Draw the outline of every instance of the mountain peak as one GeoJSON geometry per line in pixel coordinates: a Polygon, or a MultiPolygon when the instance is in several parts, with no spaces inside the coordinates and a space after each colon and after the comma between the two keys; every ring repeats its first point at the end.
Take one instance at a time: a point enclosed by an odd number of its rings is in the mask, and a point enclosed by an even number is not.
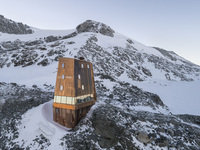
{"type": "Polygon", "coordinates": [[[26,25],[19,22],[16,22],[6,18],[2,15],[0,15],[0,32],[4,33],[13,34],[31,34],[33,33],[33,29],[32,31],[29,26],[26,25]]]}
{"type": "Polygon", "coordinates": [[[115,32],[112,28],[111,30],[111,27],[103,23],[91,20],[86,20],[86,21],[76,27],[77,32],[80,33],[85,32],[89,32],[100,33],[104,35],[113,37],[115,32]]]}

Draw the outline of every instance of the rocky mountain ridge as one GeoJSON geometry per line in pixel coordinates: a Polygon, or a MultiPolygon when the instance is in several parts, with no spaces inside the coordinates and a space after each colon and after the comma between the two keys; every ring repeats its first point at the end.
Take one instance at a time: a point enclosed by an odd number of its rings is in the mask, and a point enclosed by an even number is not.
{"type": "Polygon", "coordinates": [[[0,32],[4,33],[13,34],[32,34],[33,32],[33,30],[28,26],[19,22],[16,22],[6,18],[4,16],[0,15],[0,32]]]}

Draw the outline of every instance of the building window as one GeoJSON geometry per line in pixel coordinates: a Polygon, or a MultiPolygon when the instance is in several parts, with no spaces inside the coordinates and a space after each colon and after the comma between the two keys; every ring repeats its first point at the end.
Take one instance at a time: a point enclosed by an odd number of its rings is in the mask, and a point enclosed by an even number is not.
{"type": "Polygon", "coordinates": [[[59,113],[59,109],[56,108],[56,113],[59,113]]]}
{"type": "Polygon", "coordinates": [[[73,115],[71,115],[72,122],[74,122],[74,120],[75,120],[73,115]]]}
{"type": "Polygon", "coordinates": [[[78,79],[81,79],[81,77],[79,73],[78,75],[78,79]]]}
{"type": "Polygon", "coordinates": [[[82,85],[82,90],[84,90],[84,85],[82,85]]]}
{"type": "Polygon", "coordinates": [[[63,64],[62,62],[62,68],[66,67],[65,66],[64,62],[63,64]]]}
{"type": "Polygon", "coordinates": [[[84,64],[81,64],[81,68],[84,68],[84,64]]]}
{"type": "Polygon", "coordinates": [[[65,75],[62,75],[62,79],[65,79],[65,75]]]}
{"type": "Polygon", "coordinates": [[[60,90],[63,90],[63,86],[60,86],[60,90]]]}
{"type": "Polygon", "coordinates": [[[87,68],[89,69],[89,64],[87,64],[87,68]]]}
{"type": "Polygon", "coordinates": [[[79,113],[81,116],[82,113],[82,109],[79,109],[79,113]]]}

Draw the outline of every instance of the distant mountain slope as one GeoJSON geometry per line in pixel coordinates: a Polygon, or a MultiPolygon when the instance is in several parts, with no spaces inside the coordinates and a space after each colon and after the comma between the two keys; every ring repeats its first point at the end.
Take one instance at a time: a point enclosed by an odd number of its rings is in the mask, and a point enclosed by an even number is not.
{"type": "Polygon", "coordinates": [[[18,22],[13,21],[9,19],[6,19],[4,16],[0,15],[0,32],[4,33],[13,34],[32,34],[33,32],[33,30],[28,26],[18,22]]]}
{"type": "Polygon", "coordinates": [[[11,37],[12,40],[0,42],[0,66],[1,68],[17,66],[27,67],[34,65],[46,66],[58,61],[58,57],[68,57],[77,58],[81,56],[85,57],[85,59],[92,62],[94,66],[95,75],[102,77],[103,75],[107,75],[115,79],[118,79],[122,81],[130,81],[161,80],[190,81],[195,80],[199,80],[200,76],[200,67],[179,56],[173,52],[164,50],[159,48],[148,47],[134,40],[115,32],[115,31],[105,24],[89,20],[77,26],[76,30],[63,31],[62,35],[53,35],[45,33],[45,37],[41,34],[37,36],[37,32],[42,30],[35,30],[35,32],[32,39],[28,41],[24,41],[24,36],[17,36],[17,40],[11,37]]]}

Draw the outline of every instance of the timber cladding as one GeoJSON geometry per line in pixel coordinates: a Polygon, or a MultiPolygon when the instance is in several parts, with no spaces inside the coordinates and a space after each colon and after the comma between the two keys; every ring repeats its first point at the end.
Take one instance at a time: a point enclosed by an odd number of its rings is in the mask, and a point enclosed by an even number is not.
{"type": "Polygon", "coordinates": [[[54,121],[58,122],[58,123],[70,128],[74,127],[83,116],[88,112],[92,105],[94,105],[96,100],[96,95],[94,79],[92,63],[88,62],[84,60],[81,60],[69,58],[61,58],[59,59],[58,68],[56,82],[54,97],[53,109],[54,121]],[[68,119],[71,118],[73,119],[68,119]]]}
{"type": "Polygon", "coordinates": [[[59,60],[57,76],[55,90],[55,94],[53,95],[60,96],[64,96],[75,97],[74,79],[74,59],[68,59],[60,58],[59,60]]]}

